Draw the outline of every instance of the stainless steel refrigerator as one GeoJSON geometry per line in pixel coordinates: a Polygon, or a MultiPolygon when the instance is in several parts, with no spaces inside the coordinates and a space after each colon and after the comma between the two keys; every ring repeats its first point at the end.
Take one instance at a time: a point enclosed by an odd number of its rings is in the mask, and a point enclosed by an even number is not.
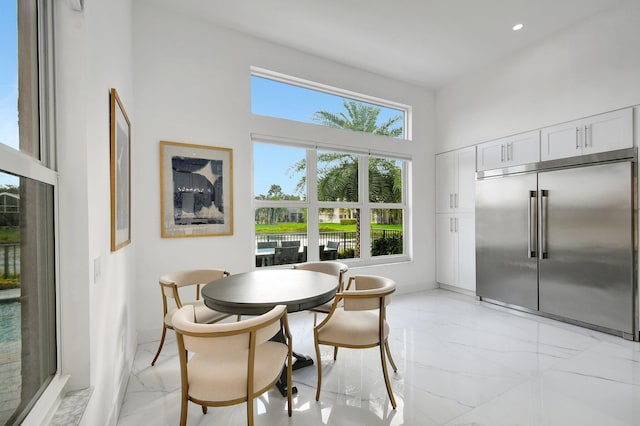
{"type": "Polygon", "coordinates": [[[513,169],[502,169],[478,174],[476,185],[476,254],[477,294],[481,299],[544,314],[622,336],[637,341],[636,279],[635,256],[636,251],[635,150],[623,150],[612,154],[541,163],[513,169]]]}

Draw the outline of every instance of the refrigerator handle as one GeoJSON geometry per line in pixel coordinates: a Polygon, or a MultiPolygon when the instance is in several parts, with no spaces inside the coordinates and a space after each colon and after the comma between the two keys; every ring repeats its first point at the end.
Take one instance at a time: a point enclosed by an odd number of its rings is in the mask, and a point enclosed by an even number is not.
{"type": "Polygon", "coordinates": [[[549,192],[548,190],[540,190],[540,223],[539,230],[540,228],[539,237],[539,259],[544,259],[548,258],[546,233],[547,233],[546,227],[547,227],[547,208],[549,192]]]}
{"type": "Polygon", "coordinates": [[[529,193],[529,200],[528,223],[528,243],[527,258],[537,258],[536,246],[537,247],[537,203],[537,192],[532,189],[529,193]]]}

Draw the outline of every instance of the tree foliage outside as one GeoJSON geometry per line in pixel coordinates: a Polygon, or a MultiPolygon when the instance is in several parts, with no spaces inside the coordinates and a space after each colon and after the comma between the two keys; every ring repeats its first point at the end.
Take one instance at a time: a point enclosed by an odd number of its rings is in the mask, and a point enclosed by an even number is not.
{"type": "Polygon", "coordinates": [[[378,123],[378,118],[381,111],[380,107],[378,107],[347,99],[343,99],[344,112],[335,113],[327,111],[318,111],[313,114],[312,120],[327,127],[346,129],[393,137],[403,136],[402,115],[397,115],[392,117],[381,123],[378,123]]]}

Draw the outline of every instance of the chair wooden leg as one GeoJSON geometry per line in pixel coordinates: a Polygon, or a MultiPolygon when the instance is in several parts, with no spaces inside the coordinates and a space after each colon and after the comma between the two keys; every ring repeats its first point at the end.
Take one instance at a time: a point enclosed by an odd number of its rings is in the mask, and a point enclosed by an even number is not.
{"type": "Polygon", "coordinates": [[[394,371],[395,372],[397,372],[397,368],[395,363],[392,357],[389,346],[388,341],[385,341],[385,348],[387,356],[391,364],[394,371]]]}
{"type": "Polygon", "coordinates": [[[154,365],[158,358],[163,346],[165,339],[167,327],[163,325],[162,337],[161,338],[157,352],[154,358],[151,363],[151,366],[155,366],[154,365]]]}
{"type": "Polygon", "coordinates": [[[337,360],[338,348],[336,345],[334,348],[334,354],[333,358],[335,362],[337,360]]]}
{"type": "Polygon", "coordinates": [[[322,376],[321,357],[319,345],[317,338],[317,334],[314,333],[314,341],[316,352],[317,376],[317,382],[316,401],[319,401],[319,398],[321,390],[322,376]]]}
{"type": "Polygon", "coordinates": [[[379,344],[383,373],[387,390],[393,409],[396,409],[396,404],[388,375],[387,367],[386,363],[385,354],[385,349],[382,344],[380,346],[379,344]]]}
{"type": "Polygon", "coordinates": [[[249,396],[247,400],[247,422],[248,426],[253,426],[254,424],[253,409],[253,398],[249,396]]]}
{"type": "Polygon", "coordinates": [[[288,412],[288,416],[291,417],[292,415],[292,386],[293,388],[292,381],[292,355],[290,352],[288,356],[287,369],[287,398],[288,412]]]}
{"type": "Polygon", "coordinates": [[[207,414],[208,408],[207,406],[203,405],[202,406],[202,410],[203,414],[207,414]]]}
{"type": "Polygon", "coordinates": [[[187,422],[188,398],[187,400],[186,394],[182,396],[181,410],[180,425],[182,426],[186,426],[187,422]]]}

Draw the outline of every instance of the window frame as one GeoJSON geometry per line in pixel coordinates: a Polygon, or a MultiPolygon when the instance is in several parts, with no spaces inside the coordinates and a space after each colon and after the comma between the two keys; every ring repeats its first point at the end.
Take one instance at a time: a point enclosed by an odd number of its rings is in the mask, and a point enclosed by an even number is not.
{"type": "MultiPolygon", "coordinates": [[[[411,210],[409,204],[409,181],[411,162],[411,157],[389,153],[376,152],[369,150],[360,150],[323,144],[315,144],[302,141],[294,141],[281,138],[263,136],[252,134],[252,159],[254,151],[253,147],[255,143],[297,147],[306,149],[307,173],[307,200],[257,200],[254,186],[255,178],[253,166],[251,171],[252,199],[252,210],[255,214],[256,208],[283,208],[294,207],[307,209],[307,235],[309,247],[316,247],[319,243],[319,222],[318,217],[320,208],[343,208],[360,209],[361,226],[360,235],[360,244],[361,250],[360,257],[339,260],[353,266],[366,266],[411,261],[412,257],[410,252],[411,224],[411,210]],[[358,157],[358,202],[324,201],[317,201],[317,151],[327,151],[352,154],[358,157]],[[369,189],[368,162],[371,157],[399,160],[403,161],[402,174],[402,203],[382,203],[369,201],[369,189]],[[401,209],[403,216],[403,253],[396,255],[387,255],[371,256],[371,213],[372,209],[401,209]]],[[[319,260],[316,252],[311,250],[308,254],[308,261],[319,260]]],[[[252,240],[255,244],[256,237],[255,226],[252,226],[252,240]]]]}
{"type": "MultiPolygon", "coordinates": [[[[26,423],[39,423],[50,415],[50,410],[59,399],[69,378],[61,374],[62,358],[61,310],[59,276],[59,197],[58,174],[56,170],[55,114],[54,83],[53,14],[54,3],[44,0],[29,0],[28,2],[18,1],[18,60],[23,66],[18,68],[18,94],[26,89],[28,96],[19,96],[19,116],[26,120],[30,138],[38,140],[23,151],[21,135],[18,149],[0,143],[0,171],[19,177],[25,178],[51,186],[53,194],[51,211],[47,213],[53,228],[53,266],[53,292],[55,300],[53,304],[54,313],[53,317],[55,334],[55,373],[43,382],[39,390],[26,408],[19,414],[18,421],[26,423]],[[24,43],[28,43],[29,48],[24,50],[24,43]]],[[[20,126],[20,134],[24,129],[20,126]]]]}
{"type": "MultiPolygon", "coordinates": [[[[403,134],[401,138],[390,138],[399,141],[408,141],[412,140],[412,106],[372,96],[366,95],[352,91],[331,86],[297,77],[255,66],[250,66],[250,76],[258,77],[302,88],[320,92],[358,102],[370,104],[384,108],[388,108],[400,111],[403,116],[403,134]]],[[[285,120],[287,118],[274,117],[273,118],[285,120]]]]}

